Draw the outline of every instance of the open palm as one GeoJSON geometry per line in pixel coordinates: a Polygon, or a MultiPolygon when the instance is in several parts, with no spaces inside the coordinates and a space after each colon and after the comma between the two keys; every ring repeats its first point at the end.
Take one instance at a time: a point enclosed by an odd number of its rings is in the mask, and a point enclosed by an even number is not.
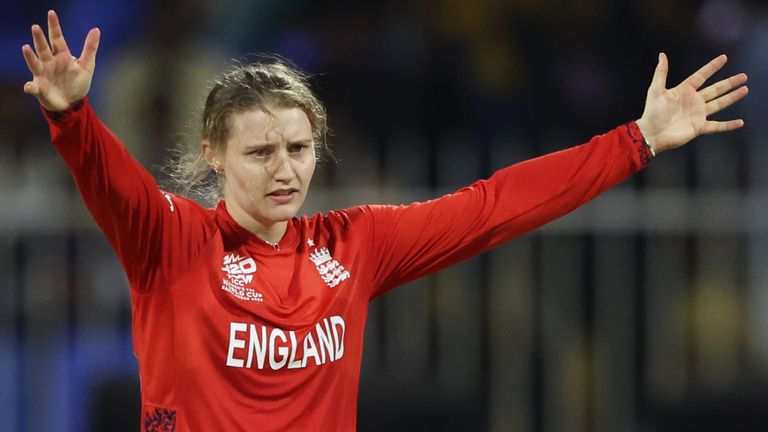
{"type": "Polygon", "coordinates": [[[80,58],[73,57],[66,43],[55,11],[48,11],[48,41],[41,27],[37,25],[32,25],[32,34],[34,45],[34,51],[27,43],[21,48],[26,62],[34,78],[24,84],[24,91],[37,97],[43,107],[50,111],[63,111],[72,103],[85,97],[89,91],[95,67],[95,61],[100,35],[99,30],[94,28],[90,30],[86,38],[80,58]]]}
{"type": "Polygon", "coordinates": [[[744,123],[741,119],[725,121],[708,120],[709,116],[733,104],[748,94],[748,88],[742,85],[748,80],[746,74],[738,74],[699,90],[707,80],[725,65],[727,57],[722,55],[714,59],[687,78],[677,86],[671,89],[666,89],[666,81],[668,70],[668,61],[666,55],[662,53],[649,88],[643,115],[637,123],[646,138],[657,153],[682,146],[700,135],[729,131],[742,127],[744,123]]]}

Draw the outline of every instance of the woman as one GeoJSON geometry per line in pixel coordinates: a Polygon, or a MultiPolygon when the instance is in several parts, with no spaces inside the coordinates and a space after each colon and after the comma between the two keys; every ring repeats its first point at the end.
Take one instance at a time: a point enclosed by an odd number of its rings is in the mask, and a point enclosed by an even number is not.
{"type": "Polygon", "coordinates": [[[404,206],[365,206],[300,218],[295,217],[306,196],[318,154],[324,147],[325,113],[301,74],[280,63],[245,65],[226,72],[209,93],[204,110],[200,154],[179,168],[183,177],[200,178],[196,165],[218,174],[214,189],[224,196],[215,209],[206,209],[186,198],[159,190],[153,178],[129,156],[120,142],[96,117],[87,99],[100,35],[98,28],[88,32],[81,57],[73,58],[66,44],[55,12],[48,12],[48,39],[39,26],[32,26],[34,50],[27,44],[21,49],[34,78],[24,85],[24,91],[37,97],[49,122],[53,144],[67,163],[88,208],[117,253],[131,284],[134,344],[142,383],[142,426],[144,431],[355,430],[357,394],[367,302],[395,287],[478,254],[563,215],[645,167],[652,156],[683,145],[701,134],[729,131],[744,126],[741,120],[714,122],[706,118],[746,96],[746,75],[740,74],[698,90],[726,61],[725,55],[714,59],[673,89],[666,89],[667,58],[660,54],[642,117],[579,146],[501,169],[490,178],[435,200],[404,206]]]}

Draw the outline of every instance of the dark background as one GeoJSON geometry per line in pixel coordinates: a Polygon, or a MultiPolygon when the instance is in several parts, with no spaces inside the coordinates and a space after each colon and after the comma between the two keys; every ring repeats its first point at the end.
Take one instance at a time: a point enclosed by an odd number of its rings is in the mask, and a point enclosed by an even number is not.
{"type": "Polygon", "coordinates": [[[20,50],[33,23],[44,24],[46,9],[57,9],[70,47],[78,54],[88,28],[98,26],[103,33],[91,98],[97,111],[136,156],[162,180],[161,166],[174,143],[196,144],[199,110],[209,82],[231,59],[251,53],[279,53],[314,75],[314,85],[329,110],[330,140],[339,162],[326,162],[316,174],[306,213],[371,202],[406,203],[457,189],[508,164],[574,145],[640,116],[659,51],[670,55],[670,87],[718,54],[726,52],[731,60],[715,80],[743,71],[750,75],[750,98],[716,118],[744,118],[748,126],[736,133],[699,139],[683,149],[659,156],[650,168],[572,215],[484,256],[398,290],[371,304],[359,403],[359,430],[626,431],[756,431],[768,428],[765,378],[768,374],[768,244],[765,153],[768,8],[758,1],[734,0],[678,1],[512,1],[490,0],[360,2],[356,1],[219,1],[116,2],[74,1],[3,3],[0,7],[0,150],[0,386],[0,429],[11,431],[136,431],[139,414],[137,371],[131,344],[128,287],[113,254],[85,211],[64,166],[49,144],[47,128],[34,99],[20,91],[29,77],[20,50]]]}

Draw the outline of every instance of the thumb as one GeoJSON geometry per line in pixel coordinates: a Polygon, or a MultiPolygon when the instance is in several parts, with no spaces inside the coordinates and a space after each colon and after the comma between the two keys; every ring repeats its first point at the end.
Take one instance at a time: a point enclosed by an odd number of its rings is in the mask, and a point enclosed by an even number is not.
{"type": "Polygon", "coordinates": [[[666,54],[662,52],[659,55],[659,60],[653,76],[652,81],[649,88],[649,93],[653,93],[655,94],[666,90],[666,85],[668,70],[668,60],[666,54]]]}
{"type": "Polygon", "coordinates": [[[27,94],[36,95],[34,96],[38,95],[39,91],[39,86],[36,82],[32,81],[29,81],[24,84],[23,91],[27,94]]]}

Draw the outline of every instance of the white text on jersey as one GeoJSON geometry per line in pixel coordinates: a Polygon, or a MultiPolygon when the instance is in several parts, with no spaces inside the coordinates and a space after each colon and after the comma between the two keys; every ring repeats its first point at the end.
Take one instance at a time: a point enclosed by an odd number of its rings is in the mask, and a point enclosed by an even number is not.
{"type": "Polygon", "coordinates": [[[230,367],[241,368],[245,367],[263,369],[267,367],[271,370],[304,368],[312,364],[319,365],[338,360],[344,355],[344,348],[345,322],[339,315],[324,319],[307,332],[300,344],[295,331],[287,331],[258,324],[238,322],[230,322],[229,329],[229,345],[226,365],[230,367]]]}

